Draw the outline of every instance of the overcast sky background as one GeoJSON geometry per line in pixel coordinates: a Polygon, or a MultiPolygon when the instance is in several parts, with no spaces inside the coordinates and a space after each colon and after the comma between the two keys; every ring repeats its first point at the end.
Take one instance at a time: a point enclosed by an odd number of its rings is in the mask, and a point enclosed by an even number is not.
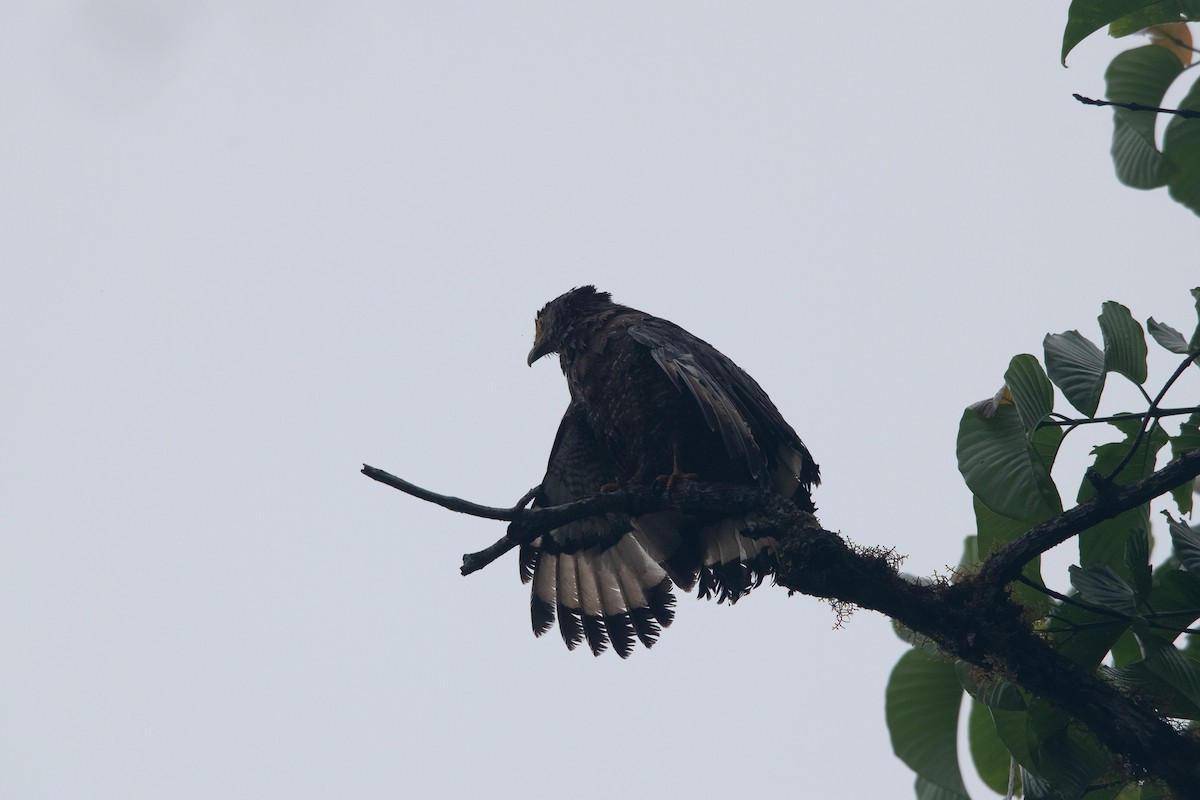
{"type": "MultiPolygon", "coordinates": [[[[892,756],[882,716],[885,678],[903,648],[881,616],[861,611],[839,632],[826,605],[765,587],[731,609],[681,597],[676,622],[653,651],[597,658],[530,635],[527,597],[512,556],[467,579],[458,575],[460,554],[490,544],[504,527],[424,505],[358,475],[362,461],[477,502],[508,505],[539,480],[567,394],[553,360],[525,367],[536,308],[570,287],[589,282],[710,340],[759,379],[821,463],[820,518],[858,543],[896,546],[911,573],[945,572],[972,527],[970,499],[957,472],[953,441],[962,407],[995,393],[1011,355],[1039,350],[1044,333],[1076,328],[1099,341],[1094,319],[1107,298],[1190,331],[1197,219],[1165,196],[1120,187],[1109,166],[1110,113],[1076,104],[1070,92],[1103,96],[1103,65],[1122,46],[1094,36],[1063,70],[1056,61],[1067,3],[403,3],[77,1],[5,4],[0,36],[0,189],[2,480],[0,523],[0,793],[4,798],[287,798],[720,796],[911,797],[912,774],[892,756]]],[[[1058,471],[1070,501],[1090,438],[1073,433],[1058,471]]],[[[1174,363],[1155,360],[1160,382],[1174,363]]]]}

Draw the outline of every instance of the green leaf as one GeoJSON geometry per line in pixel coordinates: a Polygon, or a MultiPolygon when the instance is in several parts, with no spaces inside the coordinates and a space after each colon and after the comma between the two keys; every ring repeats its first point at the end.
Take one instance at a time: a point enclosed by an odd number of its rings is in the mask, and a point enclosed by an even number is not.
{"type": "Polygon", "coordinates": [[[1148,530],[1140,529],[1133,532],[1126,540],[1125,547],[1124,561],[1129,570],[1130,578],[1130,583],[1134,590],[1136,599],[1139,605],[1145,601],[1151,591],[1152,583],[1152,568],[1150,562],[1150,538],[1148,530]]]}
{"type": "Polygon", "coordinates": [[[1111,654],[1114,666],[1121,667],[1142,660],[1143,656],[1142,648],[1132,629],[1127,629],[1114,644],[1111,650],[1111,654]]]}
{"type": "Polygon", "coordinates": [[[1171,439],[1172,451],[1172,458],[1176,459],[1187,453],[1200,448],[1200,411],[1189,416],[1187,420],[1181,424],[1179,434],[1171,439]]]}
{"type": "MultiPolygon", "coordinates": [[[[1168,800],[1162,789],[1147,781],[1139,783],[1126,783],[1113,800],[1168,800]]],[[[1087,800],[1092,800],[1089,794],[1087,800]]]]}
{"type": "MultiPolygon", "coordinates": [[[[1173,115],[1166,128],[1163,140],[1163,154],[1170,167],[1168,190],[1173,199],[1200,215],[1200,119],[1186,119],[1173,115]]],[[[1200,81],[1197,81],[1179,104],[1180,109],[1200,110],[1200,81]]]]}
{"type": "Polygon", "coordinates": [[[916,800],[970,800],[969,795],[947,789],[918,776],[914,785],[916,800]]]}
{"type": "Polygon", "coordinates": [[[949,791],[966,795],[957,756],[957,727],[962,698],[962,690],[952,663],[913,649],[904,654],[894,668],[888,681],[885,708],[888,728],[895,754],[926,781],[949,791]]]}
{"type": "Polygon", "coordinates": [[[1036,774],[1050,783],[1059,795],[1070,800],[1083,797],[1089,786],[1108,770],[1110,759],[1093,737],[1074,727],[1067,725],[1065,716],[1043,703],[1033,703],[1030,708],[1028,719],[1031,741],[1036,742],[1033,752],[1036,774]]]}
{"type": "MultiPolygon", "coordinates": [[[[1082,800],[1116,800],[1120,795],[1122,791],[1125,787],[1119,784],[1102,782],[1102,783],[1090,785],[1082,797],[1082,800]]],[[[1135,788],[1137,784],[1126,784],[1135,788]]]]}
{"type": "Polygon", "coordinates": [[[1149,505],[1143,505],[1092,526],[1079,535],[1080,564],[1107,566],[1123,578],[1132,581],[1132,574],[1125,558],[1126,544],[1132,536],[1147,535],[1149,528],[1149,505]]]}
{"type": "MultiPolygon", "coordinates": [[[[1189,352],[1195,351],[1200,348],[1200,321],[1197,325],[1189,342],[1189,352]]],[[[1200,317],[1200,287],[1191,289],[1191,293],[1195,301],[1195,307],[1198,317],[1200,317]]],[[[1196,365],[1200,367],[1200,360],[1192,362],[1196,365]]]]}
{"type": "Polygon", "coordinates": [[[1008,785],[1010,764],[1013,758],[999,737],[987,706],[977,701],[972,701],[968,717],[968,743],[977,772],[985,784],[996,793],[1006,794],[1008,785]]]}
{"type": "Polygon", "coordinates": [[[1170,796],[1163,786],[1147,781],[1137,788],[1141,791],[1135,796],[1137,800],[1169,800],[1170,796]]]}
{"type": "Polygon", "coordinates": [[[1180,719],[1200,719],[1200,664],[1187,657],[1172,645],[1159,643],[1142,661],[1118,668],[1102,668],[1102,673],[1121,688],[1153,706],[1157,713],[1180,719]]]}
{"type": "MultiPolygon", "coordinates": [[[[1116,174],[1120,182],[1137,189],[1151,189],[1166,185],[1170,176],[1171,164],[1158,149],[1155,133],[1158,114],[1114,107],[1114,125],[1111,154],[1116,174]]],[[[1166,48],[1154,44],[1119,53],[1110,64],[1105,74],[1107,97],[1113,103],[1136,103],[1159,108],[1167,90],[1183,69],[1180,60],[1166,48]]]]}
{"type": "MultiPolygon", "coordinates": [[[[1172,461],[1187,453],[1200,448],[1200,413],[1193,413],[1180,427],[1180,433],[1171,439],[1172,461]]],[[[1192,512],[1196,485],[1194,480],[1188,480],[1171,490],[1171,494],[1177,505],[1180,514],[1187,515],[1192,512]]]]}
{"type": "Polygon", "coordinates": [[[1174,553],[1184,567],[1191,572],[1200,575],[1200,532],[1167,514],[1168,526],[1174,549],[1174,553]]]}
{"type": "Polygon", "coordinates": [[[1000,709],[995,707],[988,707],[997,734],[1004,746],[1017,761],[1025,768],[1032,768],[1034,758],[1030,746],[1030,740],[1028,728],[1028,710],[1017,711],[1000,709]]]}
{"type": "Polygon", "coordinates": [[[1147,378],[1147,348],[1144,331],[1141,326],[1132,316],[1128,308],[1116,302],[1109,301],[1102,304],[1102,312],[1098,318],[1103,338],[1105,366],[1106,372],[1118,372],[1138,385],[1144,384],[1147,378]]]}
{"type": "Polygon", "coordinates": [[[937,655],[940,651],[936,644],[933,640],[922,634],[916,632],[896,620],[892,620],[892,628],[897,637],[914,648],[919,649],[930,655],[937,655]]]}
{"type": "MultiPolygon", "coordinates": [[[[1062,428],[1055,426],[1046,426],[1036,430],[1033,434],[1031,443],[1034,451],[1048,472],[1052,468],[1064,436],[1062,428]]],[[[1054,494],[1057,498],[1057,486],[1054,494]]]]}
{"type": "Polygon", "coordinates": [[[1042,798],[1057,800],[1081,797],[1087,789],[1109,767],[1107,755],[1091,737],[1070,727],[1065,716],[1040,699],[1028,698],[1026,711],[1009,711],[989,707],[998,738],[1021,766],[1021,783],[1027,800],[1042,798]]]}
{"type": "MultiPolygon", "coordinates": [[[[1112,479],[1118,484],[1128,484],[1141,480],[1154,472],[1157,456],[1160,450],[1170,441],[1170,437],[1156,421],[1151,421],[1146,431],[1142,436],[1133,455],[1112,479]]],[[[1122,461],[1138,436],[1142,423],[1141,415],[1129,413],[1121,415],[1108,423],[1127,436],[1123,441],[1098,445],[1091,451],[1096,457],[1091,469],[1106,476],[1112,473],[1122,461]]],[[[1085,502],[1095,496],[1095,488],[1090,481],[1084,481],[1078,494],[1079,502],[1085,502]]]]}
{"type": "Polygon", "coordinates": [[[980,501],[978,497],[973,497],[973,506],[976,518],[977,530],[977,551],[982,558],[987,558],[1004,546],[1016,540],[1032,527],[1031,523],[1014,519],[995,513],[980,501]]]}
{"type": "Polygon", "coordinates": [[[961,685],[976,701],[990,707],[995,707],[1007,710],[1022,710],[1027,706],[1017,686],[1009,681],[994,675],[987,675],[978,668],[965,661],[960,660],[955,663],[955,671],[961,685]]]}
{"type": "Polygon", "coordinates": [[[1047,626],[1051,632],[1052,639],[1060,653],[1089,669],[1095,669],[1130,625],[1130,620],[1114,618],[1072,605],[1064,603],[1053,607],[1047,621],[1047,626]]]}
{"type": "MultiPolygon", "coordinates": [[[[984,558],[988,557],[1004,546],[1014,541],[1029,530],[1034,523],[1020,521],[995,513],[980,501],[978,497],[973,497],[973,508],[975,513],[977,529],[977,547],[979,555],[984,558]]],[[[1049,596],[1021,582],[1014,582],[1012,586],[1012,592],[1025,606],[1035,609],[1043,616],[1048,612],[1050,604],[1049,596]]],[[[1024,576],[1038,585],[1044,584],[1040,570],[1041,557],[1039,556],[1026,563],[1021,572],[1024,576]]]]}
{"type": "Polygon", "coordinates": [[[1166,324],[1157,322],[1152,316],[1147,322],[1147,329],[1156,341],[1167,350],[1176,354],[1185,355],[1189,352],[1188,343],[1179,331],[1166,324]]]}
{"type": "Polygon", "coordinates": [[[1045,362],[1049,378],[1061,391],[1070,404],[1089,418],[1095,415],[1105,380],[1105,363],[1103,351],[1076,330],[1057,334],[1048,334],[1044,340],[1045,362]]]}
{"type": "Polygon", "coordinates": [[[1089,604],[1105,608],[1128,617],[1137,616],[1138,609],[1134,590],[1124,579],[1109,567],[1101,565],[1082,568],[1072,564],[1069,569],[1071,583],[1089,604]]]}
{"type": "Polygon", "coordinates": [[[969,535],[964,538],[964,549],[963,554],[959,562],[959,567],[970,567],[980,564],[980,558],[978,546],[978,537],[974,535],[969,535]]]}
{"type": "MultiPolygon", "coordinates": [[[[1141,531],[1149,532],[1149,504],[1145,504],[1103,521],[1081,532],[1078,538],[1081,565],[1106,564],[1123,577],[1129,578],[1131,574],[1125,562],[1125,545],[1129,536],[1141,531]]],[[[1140,480],[1153,472],[1158,452],[1168,440],[1166,433],[1155,423],[1142,438],[1134,455],[1113,479],[1116,484],[1123,485],[1140,480]]],[[[1102,444],[1092,449],[1096,457],[1092,467],[1095,472],[1105,476],[1111,474],[1129,451],[1140,427],[1140,421],[1134,416],[1110,423],[1127,436],[1122,442],[1102,444]]],[[[1076,496],[1079,503],[1089,502],[1096,494],[1095,486],[1085,477],[1076,496]]]]}
{"type": "MultiPolygon", "coordinates": [[[[1146,616],[1156,623],[1166,626],[1172,630],[1152,628],[1149,633],[1164,643],[1171,644],[1179,635],[1178,630],[1192,626],[1200,616],[1200,575],[1180,570],[1177,561],[1172,559],[1155,571],[1154,585],[1146,607],[1154,610],[1146,616]]],[[[1191,635],[1190,640],[1199,638],[1191,635]]]]}
{"type": "MultiPolygon", "coordinates": [[[[957,449],[959,469],[972,492],[992,511],[1016,520],[1038,522],[1062,512],[1061,500],[1043,455],[1028,436],[1016,408],[1011,404],[1001,404],[989,418],[972,408],[966,409],[960,421],[957,449]]],[[[1057,449],[1063,433],[1056,427],[1038,429],[1034,440],[1042,444],[1042,449],[1057,449]]]]}
{"type": "MultiPolygon", "coordinates": [[[[1167,686],[1176,691],[1191,704],[1191,713],[1183,718],[1200,719],[1200,664],[1187,657],[1173,646],[1165,645],[1153,649],[1144,661],[1148,670],[1167,686]]],[[[1180,716],[1175,713],[1170,716],[1180,716]]]]}
{"type": "Polygon", "coordinates": [[[1126,544],[1131,537],[1149,534],[1149,504],[1129,510],[1088,528],[1079,535],[1079,543],[1080,563],[1087,565],[1106,565],[1124,578],[1132,580],[1132,574],[1125,558],[1126,544]]]}
{"type": "Polygon", "coordinates": [[[1185,515],[1191,514],[1193,509],[1193,481],[1189,481],[1172,489],[1170,493],[1176,504],[1179,513],[1185,515]]]}
{"type": "Polygon", "coordinates": [[[1053,409],[1053,387],[1037,359],[1030,354],[1021,354],[1013,358],[1004,376],[1006,384],[1009,388],[1012,401],[1016,407],[1023,426],[1030,437],[1037,429],[1038,423],[1047,418],[1053,409]]]}
{"type": "Polygon", "coordinates": [[[1114,37],[1122,37],[1139,32],[1154,25],[1176,22],[1182,22],[1195,18],[1198,4],[1193,0],[1159,0],[1133,13],[1112,22],[1109,28],[1110,35],[1114,37]]]}
{"type": "Polygon", "coordinates": [[[1064,65],[1071,50],[1086,37],[1115,21],[1134,13],[1146,7],[1155,5],[1158,0],[1073,0],[1068,11],[1068,20],[1064,31],[1061,58],[1064,65]]]}

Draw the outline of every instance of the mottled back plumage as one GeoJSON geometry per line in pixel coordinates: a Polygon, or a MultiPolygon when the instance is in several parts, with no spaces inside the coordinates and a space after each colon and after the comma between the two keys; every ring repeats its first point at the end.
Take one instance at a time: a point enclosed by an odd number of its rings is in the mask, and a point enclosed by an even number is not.
{"type": "MultiPolygon", "coordinates": [[[[592,495],[604,487],[690,480],[755,487],[773,491],[812,512],[811,489],[819,483],[819,470],[804,445],[760,386],[749,375],[711,345],[670,322],[613,302],[609,294],[585,285],[556,298],[540,310],[528,363],[557,351],[572,401],[561,423],[536,505],[553,505],[592,495]]],[[[754,515],[696,518],[673,511],[632,518],[619,514],[600,515],[554,529],[522,550],[522,577],[533,582],[532,614],[535,633],[548,631],[556,615],[569,648],[585,640],[597,655],[609,641],[623,658],[631,650],[635,636],[649,647],[671,619],[671,582],[688,591],[696,585],[700,596],[735,602],[773,571],[775,540],[745,535],[754,524],[754,515]]]]}

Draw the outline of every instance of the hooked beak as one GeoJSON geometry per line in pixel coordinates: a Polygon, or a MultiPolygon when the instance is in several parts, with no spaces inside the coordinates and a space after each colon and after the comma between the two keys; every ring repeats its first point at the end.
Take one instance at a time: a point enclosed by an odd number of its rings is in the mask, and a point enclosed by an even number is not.
{"type": "Polygon", "coordinates": [[[535,322],[535,334],[533,346],[529,352],[527,358],[527,365],[531,367],[533,363],[551,351],[551,347],[546,340],[543,329],[542,319],[539,314],[538,318],[535,322]]]}
{"type": "Polygon", "coordinates": [[[527,365],[532,366],[534,362],[541,358],[549,352],[549,350],[544,342],[535,341],[534,345],[529,352],[527,358],[527,365]]]}

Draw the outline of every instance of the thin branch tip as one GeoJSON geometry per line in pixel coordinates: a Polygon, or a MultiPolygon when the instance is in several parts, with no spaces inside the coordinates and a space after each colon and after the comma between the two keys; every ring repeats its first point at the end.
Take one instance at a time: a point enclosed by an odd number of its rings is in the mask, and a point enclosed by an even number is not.
{"type": "Polygon", "coordinates": [[[1200,118],[1200,110],[1190,109],[1179,109],[1158,107],[1134,102],[1120,102],[1091,98],[1078,93],[1072,93],[1073,97],[1082,104],[1096,106],[1109,106],[1134,111],[1160,113],[1175,115],[1185,119],[1195,119],[1200,118]]]}
{"type": "Polygon", "coordinates": [[[523,509],[500,508],[483,505],[456,497],[435,492],[416,485],[380,469],[364,465],[362,472],[368,477],[417,498],[440,506],[449,510],[481,518],[505,521],[514,521],[523,513],[529,513],[523,509]]]}

